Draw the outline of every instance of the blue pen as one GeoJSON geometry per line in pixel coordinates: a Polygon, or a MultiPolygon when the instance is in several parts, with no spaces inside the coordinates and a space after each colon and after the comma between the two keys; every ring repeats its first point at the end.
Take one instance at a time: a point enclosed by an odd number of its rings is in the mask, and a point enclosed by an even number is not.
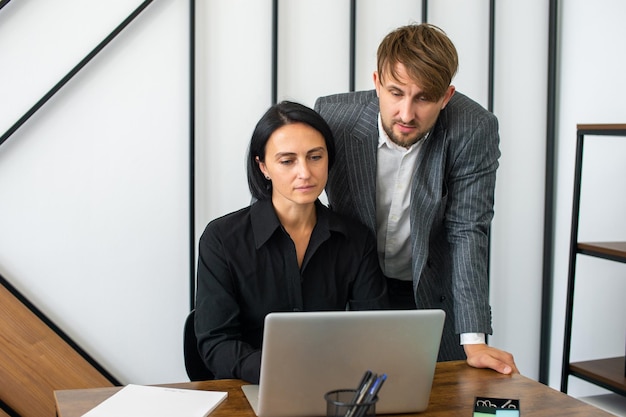
{"type": "Polygon", "coordinates": [[[376,397],[386,379],[387,379],[387,374],[383,374],[377,378],[370,390],[367,396],[365,401],[369,401],[376,397]]]}
{"type": "MultiPolygon", "coordinates": [[[[378,376],[375,380],[364,399],[359,403],[367,403],[373,400],[377,395],[386,379],[387,379],[387,374],[383,374],[378,376]]],[[[368,407],[360,407],[354,415],[354,417],[362,417],[367,410],[368,407]]]]}

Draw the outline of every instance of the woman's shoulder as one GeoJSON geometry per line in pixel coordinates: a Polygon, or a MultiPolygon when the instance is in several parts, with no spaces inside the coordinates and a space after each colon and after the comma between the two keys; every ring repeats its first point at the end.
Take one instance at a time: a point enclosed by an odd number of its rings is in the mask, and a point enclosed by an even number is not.
{"type": "Polygon", "coordinates": [[[227,234],[232,232],[234,230],[239,228],[243,225],[249,223],[249,220],[251,207],[248,206],[216,218],[210,221],[205,228],[204,235],[208,233],[214,233],[219,234],[223,233],[227,234]]]}

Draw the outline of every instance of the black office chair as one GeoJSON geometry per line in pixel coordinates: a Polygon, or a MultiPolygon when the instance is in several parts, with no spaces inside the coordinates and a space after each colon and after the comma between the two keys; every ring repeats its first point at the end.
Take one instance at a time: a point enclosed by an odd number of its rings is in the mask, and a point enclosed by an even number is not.
{"type": "Polygon", "coordinates": [[[207,369],[197,348],[197,341],[194,328],[195,309],[188,314],[184,327],[184,359],[186,371],[190,381],[199,381],[215,379],[215,376],[207,369]]]}

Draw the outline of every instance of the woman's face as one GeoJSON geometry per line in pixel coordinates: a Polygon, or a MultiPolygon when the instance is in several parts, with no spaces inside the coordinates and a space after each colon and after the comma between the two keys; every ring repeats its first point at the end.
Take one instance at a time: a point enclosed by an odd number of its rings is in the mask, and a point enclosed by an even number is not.
{"type": "Polygon", "coordinates": [[[271,135],[265,147],[265,162],[258,161],[259,166],[264,175],[270,178],[272,183],[272,199],[275,205],[280,204],[293,204],[300,205],[313,203],[322,192],[326,184],[328,176],[328,154],[324,137],[319,131],[304,123],[293,123],[282,126],[271,135]]]}

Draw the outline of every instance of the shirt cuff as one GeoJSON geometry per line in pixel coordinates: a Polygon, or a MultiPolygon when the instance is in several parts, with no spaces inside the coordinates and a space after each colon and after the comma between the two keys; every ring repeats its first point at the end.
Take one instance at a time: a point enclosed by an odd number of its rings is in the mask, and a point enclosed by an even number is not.
{"type": "Polygon", "coordinates": [[[460,343],[461,345],[470,344],[484,344],[486,343],[485,338],[485,334],[483,333],[464,333],[460,334],[460,343]]]}

